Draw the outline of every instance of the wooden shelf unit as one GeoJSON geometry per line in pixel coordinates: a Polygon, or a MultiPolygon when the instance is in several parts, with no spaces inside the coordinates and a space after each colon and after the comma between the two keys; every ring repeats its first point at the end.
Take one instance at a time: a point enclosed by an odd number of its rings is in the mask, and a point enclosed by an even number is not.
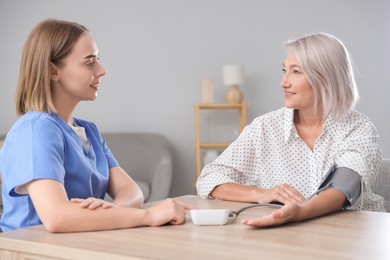
{"type": "Polygon", "coordinates": [[[196,178],[198,178],[201,172],[202,163],[201,156],[201,149],[224,149],[229,146],[230,143],[224,142],[226,143],[202,143],[200,139],[200,110],[230,110],[234,109],[239,111],[239,126],[240,132],[243,130],[247,123],[247,105],[244,103],[237,104],[199,104],[195,105],[195,146],[196,174],[196,178]]]}

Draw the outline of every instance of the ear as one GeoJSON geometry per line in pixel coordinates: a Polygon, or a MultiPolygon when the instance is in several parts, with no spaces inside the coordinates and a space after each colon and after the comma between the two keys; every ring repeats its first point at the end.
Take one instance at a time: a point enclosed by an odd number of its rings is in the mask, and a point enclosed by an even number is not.
{"type": "Polygon", "coordinates": [[[49,66],[50,74],[50,79],[54,81],[58,81],[59,79],[58,68],[54,63],[50,62],[50,68],[49,66]]]}

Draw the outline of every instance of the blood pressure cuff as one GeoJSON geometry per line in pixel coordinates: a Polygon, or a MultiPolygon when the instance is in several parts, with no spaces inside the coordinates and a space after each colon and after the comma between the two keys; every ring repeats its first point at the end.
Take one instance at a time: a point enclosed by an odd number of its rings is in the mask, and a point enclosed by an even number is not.
{"type": "Polygon", "coordinates": [[[339,167],[341,168],[336,168],[328,173],[325,177],[318,190],[319,192],[325,189],[334,188],[339,190],[344,193],[347,200],[346,204],[343,206],[348,207],[353,205],[359,197],[361,192],[361,176],[356,172],[348,168],[344,167],[339,167]]]}

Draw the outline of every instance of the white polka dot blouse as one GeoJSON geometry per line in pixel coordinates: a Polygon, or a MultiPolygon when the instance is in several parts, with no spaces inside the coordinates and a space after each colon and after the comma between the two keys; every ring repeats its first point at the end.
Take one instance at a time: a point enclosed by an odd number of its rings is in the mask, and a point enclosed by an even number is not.
{"type": "Polygon", "coordinates": [[[366,116],[354,110],[352,110],[343,121],[336,121],[331,115],[326,119],[322,133],[315,142],[313,150],[309,148],[297,133],[293,120],[294,110],[286,108],[282,108],[256,118],[251,124],[247,126],[236,140],[213,162],[204,167],[196,183],[197,192],[199,196],[206,198],[216,186],[230,182],[267,189],[286,183],[298,190],[307,198],[318,189],[322,179],[330,167],[334,164],[338,167],[348,167],[362,176],[362,188],[361,196],[351,208],[358,209],[380,211],[385,211],[382,197],[371,192],[371,186],[381,165],[382,155],[378,142],[378,135],[374,126],[366,116]]]}

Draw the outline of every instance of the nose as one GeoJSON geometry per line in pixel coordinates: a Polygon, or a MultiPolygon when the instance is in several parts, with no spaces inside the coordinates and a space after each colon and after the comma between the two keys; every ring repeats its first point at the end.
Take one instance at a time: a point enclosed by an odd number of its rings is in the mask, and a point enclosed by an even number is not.
{"type": "Polygon", "coordinates": [[[107,70],[98,62],[98,66],[97,73],[96,73],[98,77],[101,77],[107,74],[107,70]]]}
{"type": "Polygon", "coordinates": [[[287,88],[291,86],[291,83],[288,79],[287,75],[285,73],[280,82],[280,86],[283,88],[287,88]]]}

